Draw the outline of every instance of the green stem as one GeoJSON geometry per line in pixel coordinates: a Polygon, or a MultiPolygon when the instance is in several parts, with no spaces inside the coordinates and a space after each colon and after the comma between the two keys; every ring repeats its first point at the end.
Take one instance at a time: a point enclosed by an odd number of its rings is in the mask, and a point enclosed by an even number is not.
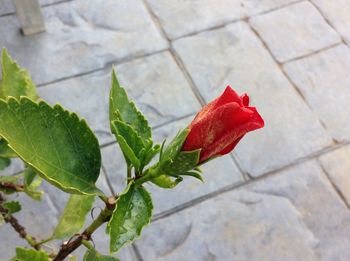
{"type": "Polygon", "coordinates": [[[108,198],[106,204],[106,206],[99,215],[84,231],[84,232],[74,239],[65,244],[62,245],[61,248],[56,256],[53,260],[56,261],[61,261],[76,249],[82,244],[84,244],[83,240],[87,241],[91,239],[91,235],[102,225],[109,220],[113,213],[113,211],[115,207],[116,199],[114,198],[108,198]]]}
{"type": "Polygon", "coordinates": [[[86,248],[90,250],[94,250],[94,247],[91,245],[93,244],[91,244],[86,240],[82,240],[82,243],[86,248]]]}
{"type": "Polygon", "coordinates": [[[132,177],[132,167],[133,166],[129,165],[127,167],[127,178],[129,181],[132,177]]]}
{"type": "Polygon", "coordinates": [[[160,168],[158,167],[154,167],[156,168],[151,168],[146,171],[145,175],[135,179],[135,185],[138,186],[139,186],[148,181],[149,181],[154,178],[159,176],[161,173],[160,168]]]}

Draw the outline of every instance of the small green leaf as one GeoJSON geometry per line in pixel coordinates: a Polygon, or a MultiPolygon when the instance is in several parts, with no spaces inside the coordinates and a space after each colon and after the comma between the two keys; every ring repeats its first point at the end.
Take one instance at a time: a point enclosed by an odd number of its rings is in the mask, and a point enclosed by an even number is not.
{"type": "Polygon", "coordinates": [[[152,214],[153,206],[150,194],[142,187],[136,187],[134,183],[131,182],[125,191],[118,198],[116,207],[108,224],[107,230],[108,229],[110,236],[110,252],[117,252],[123,245],[136,239],[140,235],[142,228],[150,222],[152,214]]]}
{"type": "Polygon", "coordinates": [[[28,187],[31,185],[37,175],[37,174],[32,168],[28,167],[24,170],[24,185],[28,187]]]}
{"type": "Polygon", "coordinates": [[[0,134],[8,143],[11,149],[40,175],[49,182],[66,192],[80,194],[103,194],[96,188],[95,183],[99,175],[101,163],[101,156],[98,142],[95,136],[89,128],[84,120],[80,120],[76,114],[65,111],[62,107],[58,105],[51,107],[43,101],[36,103],[26,98],[22,97],[19,102],[15,99],[11,98],[6,102],[0,99],[0,134]]]}
{"type": "Polygon", "coordinates": [[[55,229],[52,238],[55,239],[60,239],[64,238],[69,237],[80,231],[83,226],[85,222],[85,218],[91,209],[93,203],[95,199],[95,196],[83,195],[71,195],[69,199],[61,217],[58,224],[55,229]]]}
{"type": "Polygon", "coordinates": [[[162,153],[161,165],[166,164],[168,164],[169,160],[171,162],[174,160],[181,150],[182,147],[189,132],[189,129],[186,128],[178,133],[176,136],[164,150],[162,153]]]}
{"type": "Polygon", "coordinates": [[[94,249],[90,249],[85,253],[83,261],[121,261],[118,258],[110,256],[102,255],[95,250],[94,249]]]}
{"type": "Polygon", "coordinates": [[[113,68],[112,75],[112,85],[110,93],[110,102],[109,106],[110,118],[111,126],[114,121],[119,120],[124,122],[130,125],[143,140],[145,144],[151,139],[151,129],[149,126],[147,121],[140,111],[138,111],[134,103],[129,100],[125,89],[121,87],[118,80],[115,72],[113,68]]]}
{"type": "MultiPolygon", "coordinates": [[[[199,173],[195,171],[189,171],[179,174],[179,176],[191,176],[201,181],[202,182],[204,182],[203,178],[200,173],[199,173]]],[[[178,177],[177,175],[174,177],[178,177]]]]}
{"type": "Polygon", "coordinates": [[[21,261],[49,261],[51,260],[46,252],[39,250],[29,249],[17,247],[16,250],[16,256],[14,259],[14,260],[21,261]]]}
{"type": "Polygon", "coordinates": [[[4,219],[5,218],[1,215],[3,214],[0,214],[0,226],[5,222],[4,219]]]}
{"type": "Polygon", "coordinates": [[[199,150],[191,151],[181,151],[173,160],[173,161],[166,164],[161,168],[164,173],[168,175],[177,175],[194,169],[197,165],[199,160],[200,154],[200,148],[199,150]]]}
{"type": "Polygon", "coordinates": [[[77,261],[77,256],[70,256],[69,259],[69,261],[77,261]]]}
{"type": "Polygon", "coordinates": [[[174,179],[173,181],[169,176],[163,175],[161,175],[151,180],[151,182],[158,186],[162,188],[170,189],[173,188],[183,180],[182,177],[176,177],[175,181],[174,179]]]}
{"type": "Polygon", "coordinates": [[[7,142],[3,139],[0,138],[0,157],[9,158],[13,158],[18,156],[14,153],[14,151],[9,148],[7,142]]]}
{"type": "Polygon", "coordinates": [[[11,162],[12,161],[8,158],[6,158],[0,157],[0,170],[2,170],[9,166],[11,162]]]}
{"type": "Polygon", "coordinates": [[[30,167],[27,167],[24,171],[24,192],[30,197],[35,200],[39,201],[44,193],[43,191],[38,191],[37,188],[41,185],[42,181],[42,178],[38,176],[36,172],[30,167]]]}
{"type": "Polygon", "coordinates": [[[132,164],[136,169],[140,168],[142,159],[143,161],[143,154],[146,149],[146,145],[141,138],[131,126],[119,120],[115,120],[117,121],[112,122],[112,127],[113,131],[116,135],[118,143],[119,143],[124,155],[127,159],[126,160],[132,164]]]}
{"type": "Polygon", "coordinates": [[[21,210],[21,206],[19,202],[17,201],[7,201],[9,202],[5,202],[1,205],[7,210],[7,214],[11,214],[10,215],[20,211],[21,210]]]}
{"type": "Polygon", "coordinates": [[[2,79],[0,87],[0,98],[5,99],[10,96],[14,97],[19,99],[22,96],[26,96],[31,99],[35,100],[39,98],[36,93],[36,88],[29,74],[26,70],[20,68],[16,62],[11,58],[5,48],[2,51],[2,79]]]}
{"type": "Polygon", "coordinates": [[[138,158],[135,154],[133,150],[130,148],[128,144],[125,140],[121,135],[117,135],[117,140],[122,151],[126,161],[127,161],[128,165],[132,164],[136,169],[139,169],[141,165],[141,164],[138,158]]]}
{"type": "Polygon", "coordinates": [[[159,153],[161,148],[159,144],[157,144],[147,152],[145,157],[143,163],[144,166],[148,165],[155,156],[159,153]]]}

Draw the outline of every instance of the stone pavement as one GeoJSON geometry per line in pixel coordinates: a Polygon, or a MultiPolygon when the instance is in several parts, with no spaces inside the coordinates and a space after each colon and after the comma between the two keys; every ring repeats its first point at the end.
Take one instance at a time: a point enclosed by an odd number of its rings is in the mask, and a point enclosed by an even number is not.
{"type": "MultiPolygon", "coordinates": [[[[173,190],[169,191],[152,186],[148,186],[154,197],[155,213],[154,222],[145,229],[141,238],[118,254],[123,261],[186,260],[350,260],[350,76],[350,0],[263,0],[259,1],[237,0],[204,0],[200,1],[158,0],[131,0],[125,1],[103,0],[86,1],[41,0],[48,32],[28,37],[22,37],[10,0],[1,0],[0,5],[0,47],[4,45],[20,64],[28,68],[39,87],[39,93],[42,98],[53,104],[58,102],[85,118],[98,136],[102,148],[103,164],[99,186],[107,193],[119,193],[125,184],[125,167],[122,156],[108,127],[108,96],[111,68],[115,64],[120,80],[154,127],[153,133],[156,140],[170,139],[179,128],[186,126],[201,107],[222,92],[229,83],[240,93],[247,92],[265,120],[266,128],[247,135],[231,154],[204,165],[204,184],[188,178],[173,190]]],[[[68,197],[48,184],[43,184],[47,192],[41,204],[19,197],[27,208],[17,216],[33,235],[50,234],[68,197]]],[[[13,255],[12,245],[26,245],[6,225],[0,228],[0,259],[7,259],[13,255]]],[[[108,253],[108,240],[101,228],[94,237],[96,247],[104,253],[108,253]]],[[[24,166],[16,159],[11,166],[0,174],[9,175],[19,172],[24,166]]]]}

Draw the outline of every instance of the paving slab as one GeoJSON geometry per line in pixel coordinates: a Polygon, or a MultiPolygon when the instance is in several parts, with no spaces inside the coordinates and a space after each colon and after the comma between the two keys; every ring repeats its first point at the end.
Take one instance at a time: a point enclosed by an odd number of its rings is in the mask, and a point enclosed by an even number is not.
{"type": "Polygon", "coordinates": [[[267,124],[263,129],[247,134],[234,150],[237,158],[243,169],[255,177],[267,172],[283,166],[332,144],[330,136],[321,125],[318,120],[301,98],[287,79],[259,40],[246,23],[239,22],[220,29],[206,32],[193,36],[174,41],[174,49],[179,54],[202,96],[208,102],[222,93],[226,85],[230,84],[239,93],[247,92],[250,96],[252,106],[256,106],[267,124]]]}
{"type": "Polygon", "coordinates": [[[297,0],[275,0],[253,1],[227,0],[182,1],[172,0],[164,1],[160,0],[147,0],[151,8],[158,18],[159,18],[160,22],[169,38],[174,39],[189,34],[230,22],[273,9],[295,2],[297,0]]]}
{"type": "Polygon", "coordinates": [[[323,0],[311,0],[320,10],[325,17],[335,28],[342,36],[344,38],[348,45],[350,45],[350,0],[339,0],[335,1],[323,0]]]}
{"type": "Polygon", "coordinates": [[[337,43],[341,41],[340,36],[330,27],[322,16],[312,4],[306,1],[305,1],[275,11],[273,12],[254,17],[250,21],[250,23],[264,40],[274,56],[279,62],[284,62],[291,59],[309,54],[313,52],[337,43]]]}
{"type": "Polygon", "coordinates": [[[291,79],[300,90],[308,103],[319,118],[325,124],[326,128],[335,140],[339,142],[350,141],[350,113],[349,109],[350,91],[350,80],[349,76],[350,60],[350,48],[343,44],[338,46],[305,58],[288,63],[284,65],[284,69],[291,79]]]}
{"type": "MultiPolygon", "coordinates": [[[[12,0],[1,0],[0,3],[0,16],[15,13],[15,8],[12,2],[12,0]]],[[[42,6],[49,5],[61,2],[62,2],[65,0],[39,0],[40,5],[42,6]]],[[[66,1],[70,1],[71,0],[66,0],[66,1]]]]}
{"type": "MultiPolygon", "coordinates": [[[[196,198],[218,190],[226,186],[242,182],[242,178],[241,174],[235,165],[231,157],[228,155],[213,161],[209,162],[202,167],[205,182],[204,184],[194,178],[188,177],[183,180],[176,188],[169,190],[160,188],[153,185],[146,185],[152,194],[154,206],[154,214],[158,214],[179,206],[196,198]]],[[[102,150],[103,160],[103,165],[110,181],[116,193],[120,193],[126,186],[126,168],[122,154],[117,144],[114,144],[107,147],[102,150]]],[[[169,143],[180,128],[185,128],[194,116],[192,116],[179,121],[175,122],[155,130],[153,135],[156,142],[160,143],[166,138],[169,143]]]]}
{"type": "Polygon", "coordinates": [[[11,55],[18,60],[20,64],[29,70],[38,85],[101,68],[110,63],[136,56],[140,56],[158,51],[167,48],[168,44],[161,36],[141,0],[122,1],[104,0],[90,1],[77,0],[45,8],[43,12],[46,24],[46,32],[28,37],[24,37],[20,34],[18,22],[15,16],[0,17],[0,24],[5,25],[0,27],[0,35],[7,35],[0,38],[0,46],[5,46],[11,55]]]}
{"type": "Polygon", "coordinates": [[[142,238],[136,244],[144,260],[257,260],[347,260],[350,253],[348,246],[350,242],[348,235],[350,231],[350,214],[349,210],[338,197],[329,182],[316,163],[310,162],[290,169],[276,175],[237,190],[223,194],[180,212],[154,222],[144,230],[142,238]]]}
{"type": "Polygon", "coordinates": [[[326,154],[320,157],[320,163],[324,170],[327,174],[333,183],[339,191],[344,197],[350,206],[350,181],[349,177],[350,169],[350,145],[342,148],[326,154]]]}
{"type": "MultiPolygon", "coordinates": [[[[183,74],[178,67],[171,55],[167,52],[161,53],[138,59],[115,66],[120,81],[136,104],[149,120],[150,124],[155,126],[195,112],[200,108],[199,104],[183,74]]],[[[110,133],[109,114],[109,96],[112,68],[107,68],[106,70],[100,71],[87,75],[59,82],[38,88],[39,95],[45,100],[52,104],[60,103],[69,110],[77,112],[81,117],[85,118],[99,139],[100,144],[105,144],[115,140],[114,136],[110,133]]]]}

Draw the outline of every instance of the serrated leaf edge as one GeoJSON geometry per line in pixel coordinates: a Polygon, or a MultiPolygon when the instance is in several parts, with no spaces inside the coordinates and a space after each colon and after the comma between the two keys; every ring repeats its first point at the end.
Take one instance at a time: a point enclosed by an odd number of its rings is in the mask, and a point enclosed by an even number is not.
{"type": "MultiPolygon", "coordinates": [[[[64,113],[71,117],[90,132],[91,132],[93,138],[93,142],[96,142],[98,147],[99,147],[98,141],[95,135],[88,125],[85,119],[80,119],[75,112],[71,112],[63,108],[60,104],[56,104],[53,106],[49,105],[48,103],[41,99],[37,102],[32,100],[25,96],[21,96],[19,100],[12,96],[8,96],[5,100],[0,98],[0,102],[4,101],[8,107],[10,102],[16,102],[20,105],[24,104],[24,102],[30,102],[38,107],[43,104],[43,105],[47,106],[53,110],[58,109],[64,113]]],[[[24,160],[22,155],[21,155],[9,144],[7,145],[25,162],[38,172],[39,175],[53,184],[55,184],[69,191],[73,191],[78,193],[76,194],[93,195],[103,195],[105,194],[96,187],[95,188],[96,193],[89,193],[83,192],[75,188],[67,186],[64,186],[58,182],[49,177],[44,174],[42,170],[32,165],[33,164],[24,160]]],[[[101,153],[99,148],[98,152],[99,159],[98,159],[101,165],[101,153]]],[[[83,183],[89,183],[87,182],[82,179],[83,183]]],[[[98,180],[96,179],[95,183],[98,180]]]]}

